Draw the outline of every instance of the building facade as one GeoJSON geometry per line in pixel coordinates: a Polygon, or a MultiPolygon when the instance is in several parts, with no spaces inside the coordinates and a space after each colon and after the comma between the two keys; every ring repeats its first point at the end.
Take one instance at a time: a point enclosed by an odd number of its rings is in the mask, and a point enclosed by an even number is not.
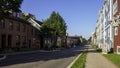
{"type": "Polygon", "coordinates": [[[92,45],[96,45],[96,40],[97,42],[96,37],[96,32],[93,32],[92,34],[91,43],[92,45]]]}
{"type": "Polygon", "coordinates": [[[99,11],[98,18],[98,19],[96,23],[97,23],[96,30],[96,43],[97,47],[101,48],[102,44],[101,46],[101,34],[102,36],[101,31],[101,24],[102,26],[101,21],[101,11],[99,11]]]}
{"type": "Polygon", "coordinates": [[[15,13],[13,14],[9,17],[7,17],[3,20],[1,20],[0,25],[0,49],[8,49],[23,48],[40,48],[41,46],[41,38],[40,31],[33,26],[32,27],[31,23],[21,18],[20,14],[19,13],[15,13]]]}
{"type": "Polygon", "coordinates": [[[113,0],[113,22],[112,22],[114,30],[114,53],[120,54],[120,7],[119,9],[120,5],[120,0],[113,0]]]}
{"type": "Polygon", "coordinates": [[[113,33],[112,29],[113,29],[111,24],[112,16],[112,0],[106,0],[106,4],[104,5],[106,5],[105,12],[105,21],[106,19],[105,24],[105,44],[108,50],[109,51],[113,51],[113,33]]]}
{"type": "Polygon", "coordinates": [[[113,15],[113,0],[104,0],[104,3],[101,9],[98,14],[98,17],[96,29],[96,39],[97,37],[96,41],[97,39],[97,44],[96,44],[100,49],[101,47],[103,51],[107,51],[108,52],[113,51],[113,46],[114,48],[113,43],[113,28],[111,23],[113,15]]]}

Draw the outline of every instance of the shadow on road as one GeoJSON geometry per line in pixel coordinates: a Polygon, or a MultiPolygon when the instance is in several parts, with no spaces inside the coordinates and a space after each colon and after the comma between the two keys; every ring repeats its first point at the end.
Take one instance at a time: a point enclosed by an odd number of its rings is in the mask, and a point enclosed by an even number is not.
{"type": "Polygon", "coordinates": [[[16,64],[20,64],[34,62],[44,61],[55,60],[64,58],[68,58],[71,57],[76,56],[82,52],[83,51],[85,50],[83,49],[88,49],[88,47],[80,46],[76,46],[78,47],[66,49],[58,51],[52,52],[37,52],[33,53],[23,54],[10,55],[9,54],[5,60],[0,61],[0,67],[12,65],[16,64]]]}

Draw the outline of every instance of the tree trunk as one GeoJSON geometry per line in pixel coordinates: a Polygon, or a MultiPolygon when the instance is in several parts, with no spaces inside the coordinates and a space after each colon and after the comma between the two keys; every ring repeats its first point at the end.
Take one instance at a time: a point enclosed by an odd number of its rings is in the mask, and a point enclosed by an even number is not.
{"type": "Polygon", "coordinates": [[[56,48],[57,42],[57,36],[52,36],[52,47],[55,48],[56,48]]]}

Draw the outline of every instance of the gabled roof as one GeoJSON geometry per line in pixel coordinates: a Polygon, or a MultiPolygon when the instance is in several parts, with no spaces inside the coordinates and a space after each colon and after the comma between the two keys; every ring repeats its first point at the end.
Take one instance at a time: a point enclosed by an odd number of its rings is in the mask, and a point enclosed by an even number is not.
{"type": "Polygon", "coordinates": [[[34,20],[40,25],[42,25],[42,22],[37,20],[34,20]]]}
{"type": "Polygon", "coordinates": [[[10,19],[18,21],[24,23],[29,24],[29,22],[24,19],[18,17],[10,16],[5,18],[10,19]]]}
{"type": "Polygon", "coordinates": [[[38,29],[39,31],[41,26],[40,23],[42,22],[32,19],[33,18],[29,18],[27,21],[34,27],[38,29]]]}

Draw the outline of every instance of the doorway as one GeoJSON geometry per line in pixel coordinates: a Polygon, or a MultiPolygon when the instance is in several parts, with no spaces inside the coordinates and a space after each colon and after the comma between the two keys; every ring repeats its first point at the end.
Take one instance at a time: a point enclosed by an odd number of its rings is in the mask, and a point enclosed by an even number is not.
{"type": "Polygon", "coordinates": [[[29,47],[30,49],[31,47],[31,41],[30,39],[28,43],[29,47]]]}
{"type": "Polygon", "coordinates": [[[1,37],[1,47],[2,49],[6,48],[6,35],[2,34],[1,37]]]}
{"type": "Polygon", "coordinates": [[[12,42],[12,36],[10,35],[8,35],[8,48],[11,48],[12,42]]]}

